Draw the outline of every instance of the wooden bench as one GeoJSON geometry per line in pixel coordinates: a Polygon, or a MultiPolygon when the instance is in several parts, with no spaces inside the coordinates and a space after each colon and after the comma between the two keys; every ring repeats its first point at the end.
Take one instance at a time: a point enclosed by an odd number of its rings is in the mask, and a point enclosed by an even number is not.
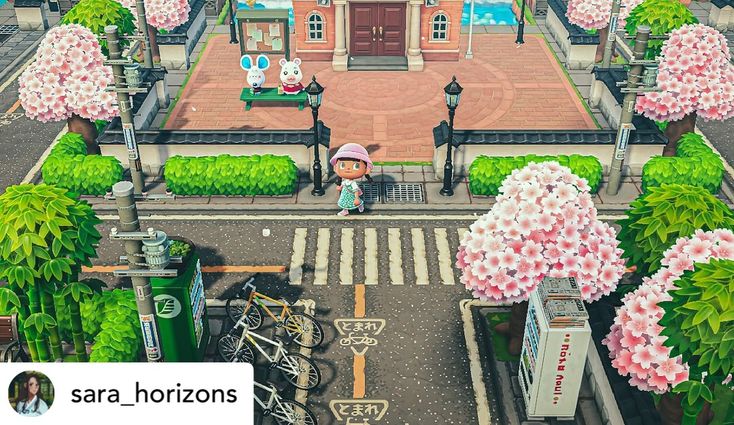
{"type": "Polygon", "coordinates": [[[0,316],[0,346],[9,345],[18,341],[19,337],[17,325],[17,314],[7,315],[0,316]]]}
{"type": "Polygon", "coordinates": [[[286,102],[297,103],[299,110],[303,110],[305,104],[307,100],[307,94],[303,91],[297,94],[278,94],[278,88],[263,88],[260,94],[254,94],[251,92],[251,88],[244,88],[241,93],[240,100],[246,102],[245,111],[250,111],[253,101],[268,102],[286,102]]]}

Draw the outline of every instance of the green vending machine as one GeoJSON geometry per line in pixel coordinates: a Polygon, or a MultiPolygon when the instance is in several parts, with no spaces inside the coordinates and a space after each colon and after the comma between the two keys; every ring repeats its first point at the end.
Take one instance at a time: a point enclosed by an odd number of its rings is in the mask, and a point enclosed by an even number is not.
{"type": "Polygon", "coordinates": [[[210,334],[204,291],[200,260],[196,254],[192,253],[184,264],[180,265],[178,276],[174,278],[151,278],[151,285],[155,303],[160,342],[165,362],[199,362],[203,361],[210,334]]]}

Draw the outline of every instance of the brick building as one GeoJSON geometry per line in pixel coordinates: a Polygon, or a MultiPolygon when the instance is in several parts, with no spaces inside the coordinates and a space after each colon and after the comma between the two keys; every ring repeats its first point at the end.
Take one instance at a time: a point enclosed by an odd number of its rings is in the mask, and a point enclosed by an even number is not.
{"type": "Polygon", "coordinates": [[[459,41],[463,0],[292,0],[296,41],[295,56],[305,60],[331,60],[333,69],[340,72],[348,69],[368,69],[371,65],[385,69],[399,69],[403,66],[412,71],[422,71],[424,61],[457,61],[459,56],[459,41]],[[358,68],[360,64],[368,68],[358,68]]]}

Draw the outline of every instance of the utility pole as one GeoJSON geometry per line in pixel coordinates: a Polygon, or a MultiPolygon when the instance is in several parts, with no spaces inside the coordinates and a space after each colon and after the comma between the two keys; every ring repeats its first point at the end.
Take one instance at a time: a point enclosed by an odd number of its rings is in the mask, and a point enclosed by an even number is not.
{"type": "Polygon", "coordinates": [[[614,151],[610,168],[609,181],[606,190],[606,195],[617,195],[621,181],[623,164],[625,159],[630,132],[635,128],[632,123],[637,94],[647,91],[653,91],[638,86],[646,63],[656,64],[656,61],[647,61],[643,60],[650,36],[650,26],[638,26],[633,53],[634,57],[630,61],[631,68],[628,74],[628,79],[626,85],[622,90],[625,94],[614,151]]]}
{"type": "Polygon", "coordinates": [[[136,10],[138,17],[138,25],[139,29],[142,33],[143,38],[144,56],[144,67],[150,69],[154,67],[150,37],[147,20],[145,13],[145,9],[144,0],[136,0],[136,10]]]}
{"type": "Polygon", "coordinates": [[[115,271],[115,276],[129,276],[131,279],[136,301],[148,362],[159,362],[163,360],[163,354],[161,349],[156,317],[155,305],[152,294],[152,288],[149,281],[150,271],[138,259],[144,257],[142,246],[142,240],[153,239],[158,236],[154,232],[150,232],[148,237],[140,231],[140,225],[136,206],[133,194],[133,184],[127,181],[121,181],[112,186],[118,211],[122,233],[118,233],[116,228],[111,230],[110,239],[117,240],[123,240],[128,262],[128,270],[122,271],[115,271]]]}
{"type": "Polygon", "coordinates": [[[129,165],[135,196],[143,196],[145,191],[144,180],[138,146],[135,139],[133,118],[132,113],[132,101],[129,95],[141,92],[147,92],[146,88],[132,88],[128,87],[124,71],[124,65],[134,63],[128,58],[122,60],[122,54],[119,43],[119,38],[116,25],[105,26],[105,31],[109,53],[109,59],[104,64],[112,66],[115,84],[114,91],[117,93],[119,109],[123,133],[128,152],[129,165]]]}
{"type": "Polygon", "coordinates": [[[611,65],[611,60],[615,48],[616,34],[621,0],[613,0],[610,21],[608,28],[608,33],[607,42],[603,53],[602,68],[607,70],[611,65]]]}

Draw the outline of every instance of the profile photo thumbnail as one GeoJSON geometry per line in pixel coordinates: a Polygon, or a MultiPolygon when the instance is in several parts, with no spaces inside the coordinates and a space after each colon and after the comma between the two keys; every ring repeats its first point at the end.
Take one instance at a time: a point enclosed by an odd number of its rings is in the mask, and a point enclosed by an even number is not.
{"type": "Polygon", "coordinates": [[[54,386],[50,379],[45,375],[37,371],[24,371],[15,376],[11,382],[8,389],[8,398],[12,408],[18,415],[31,417],[44,415],[51,407],[54,400],[54,386]]]}

